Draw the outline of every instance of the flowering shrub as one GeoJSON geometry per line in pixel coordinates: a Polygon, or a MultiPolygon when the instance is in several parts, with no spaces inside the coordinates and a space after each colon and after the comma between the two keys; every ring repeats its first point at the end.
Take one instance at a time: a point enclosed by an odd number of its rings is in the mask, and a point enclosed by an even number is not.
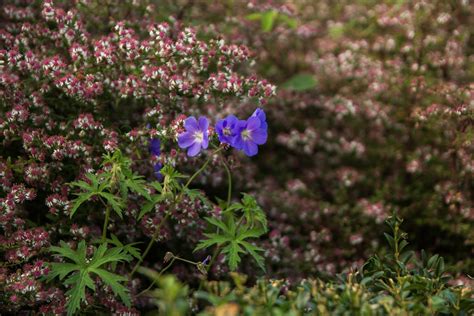
{"type": "MultiPolygon", "coordinates": [[[[138,314],[159,308],[159,313],[180,315],[187,312],[222,313],[342,313],[346,310],[379,313],[469,313],[472,296],[467,287],[453,287],[444,281],[444,261],[435,256],[430,263],[396,255],[387,262],[372,256],[379,248],[381,224],[395,210],[406,219],[406,227],[416,248],[441,253],[452,266],[455,282],[469,285],[465,273],[472,273],[473,165],[473,84],[471,18],[474,10],[464,1],[307,1],[288,3],[277,1],[186,2],[124,1],[5,0],[0,12],[0,254],[0,313],[57,314],[93,313],[138,314]],[[275,310],[259,310],[262,297],[274,297],[275,310]],[[264,272],[266,277],[284,278],[283,286],[257,280],[264,272]],[[335,273],[355,270],[340,284],[332,278],[335,273]],[[231,270],[249,275],[247,285],[231,270]],[[229,276],[234,276],[235,288],[228,288],[229,276]]],[[[391,248],[404,239],[394,231],[391,248]]]]}

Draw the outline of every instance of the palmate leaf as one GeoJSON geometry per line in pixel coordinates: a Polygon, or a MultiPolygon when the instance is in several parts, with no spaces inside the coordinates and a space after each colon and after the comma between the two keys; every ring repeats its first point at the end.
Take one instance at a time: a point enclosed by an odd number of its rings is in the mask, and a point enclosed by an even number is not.
{"type": "Polygon", "coordinates": [[[194,251],[196,251],[207,248],[214,245],[220,245],[233,240],[229,238],[229,237],[217,234],[203,234],[209,239],[202,240],[197,246],[194,251]]]}
{"type": "Polygon", "coordinates": [[[112,208],[117,214],[121,219],[123,219],[123,215],[122,212],[123,206],[122,202],[120,198],[110,193],[106,192],[102,192],[98,194],[107,200],[107,201],[112,207],[112,208]]]}
{"type": "Polygon", "coordinates": [[[72,218],[75,213],[80,206],[88,200],[95,194],[92,193],[81,193],[83,194],[79,194],[77,198],[72,201],[73,203],[73,205],[70,212],[70,217],[72,218]]]}
{"type": "Polygon", "coordinates": [[[64,258],[73,261],[74,263],[69,262],[63,263],[49,263],[50,271],[45,279],[51,280],[57,277],[61,280],[67,277],[64,284],[72,287],[66,292],[67,298],[67,315],[73,315],[80,307],[81,302],[85,301],[86,295],[86,287],[95,292],[95,284],[90,274],[94,273],[106,284],[111,287],[114,293],[119,296],[126,305],[130,307],[130,300],[127,289],[120,283],[126,281],[125,277],[117,275],[102,268],[101,267],[107,264],[116,265],[117,263],[131,260],[131,256],[127,255],[122,247],[107,248],[107,243],[102,244],[95,250],[91,259],[87,261],[87,248],[84,241],[79,242],[77,250],[73,250],[69,245],[62,241],[60,243],[61,247],[50,247],[51,251],[64,258]]]}
{"type": "Polygon", "coordinates": [[[231,241],[227,246],[222,249],[222,252],[228,255],[228,259],[229,267],[233,272],[237,269],[238,265],[241,261],[239,254],[240,253],[244,254],[245,252],[240,246],[238,242],[236,241],[231,241]]]}
{"type": "Polygon", "coordinates": [[[127,278],[107,271],[103,269],[91,268],[90,271],[98,275],[104,283],[110,286],[115,295],[118,295],[124,303],[125,305],[130,306],[131,302],[128,293],[127,289],[121,284],[118,282],[123,282],[127,281],[127,278]]]}
{"type": "Polygon", "coordinates": [[[259,251],[263,252],[265,250],[261,248],[251,244],[245,241],[240,241],[240,244],[244,247],[247,252],[248,253],[253,257],[257,264],[261,269],[265,271],[264,260],[264,258],[260,255],[258,254],[258,250],[259,251]]]}
{"type": "Polygon", "coordinates": [[[117,247],[121,247],[124,251],[137,259],[141,259],[139,258],[141,257],[139,248],[133,246],[140,244],[140,242],[136,242],[125,245],[120,241],[116,235],[112,234],[111,235],[111,239],[107,239],[107,242],[111,243],[117,247]]]}
{"type": "Polygon", "coordinates": [[[235,203],[231,204],[229,208],[226,209],[226,212],[241,211],[243,214],[246,220],[251,226],[256,226],[254,225],[261,224],[264,228],[266,232],[267,222],[266,216],[264,212],[258,204],[255,198],[249,194],[243,193],[242,196],[241,203],[235,203]]]}
{"type": "Polygon", "coordinates": [[[155,195],[151,196],[150,200],[145,203],[142,208],[138,216],[138,220],[140,220],[143,216],[152,211],[156,204],[160,203],[161,202],[166,199],[169,195],[167,194],[158,194],[160,195],[155,195]]]}
{"type": "Polygon", "coordinates": [[[236,225],[233,215],[227,218],[227,223],[218,219],[209,217],[204,219],[216,228],[216,233],[207,233],[203,235],[207,238],[200,241],[194,251],[205,249],[214,246],[223,246],[222,253],[226,254],[226,259],[231,270],[236,270],[241,260],[241,255],[248,254],[254,259],[259,267],[264,271],[264,259],[258,252],[264,251],[263,249],[253,245],[246,240],[250,238],[258,238],[267,231],[261,227],[252,227],[248,224],[242,225],[236,225]]]}
{"type": "Polygon", "coordinates": [[[86,299],[86,285],[95,291],[95,287],[93,282],[90,278],[85,270],[73,274],[63,283],[66,285],[72,285],[72,287],[65,293],[68,298],[67,307],[67,315],[74,315],[76,311],[80,308],[80,303],[86,299]]]}
{"type": "Polygon", "coordinates": [[[146,189],[145,188],[145,184],[146,184],[145,180],[143,180],[141,176],[139,176],[133,175],[132,177],[125,180],[124,183],[128,188],[131,191],[141,195],[142,196],[149,200],[151,199],[150,195],[146,189]]]}

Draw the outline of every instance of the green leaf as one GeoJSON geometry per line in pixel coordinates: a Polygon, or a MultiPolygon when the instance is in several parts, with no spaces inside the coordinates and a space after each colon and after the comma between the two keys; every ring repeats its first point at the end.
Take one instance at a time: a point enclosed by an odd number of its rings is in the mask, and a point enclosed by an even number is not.
{"type": "Polygon", "coordinates": [[[233,241],[221,250],[223,251],[222,252],[228,255],[229,268],[233,271],[237,270],[238,265],[241,261],[241,259],[239,255],[239,253],[245,253],[243,249],[241,248],[237,242],[233,241]]]}
{"type": "Polygon", "coordinates": [[[59,277],[60,280],[64,279],[66,275],[78,269],[78,268],[77,264],[69,263],[50,263],[49,265],[51,270],[48,274],[46,278],[47,280],[51,280],[55,278],[55,277],[59,277]]]}
{"type": "Polygon", "coordinates": [[[259,20],[261,19],[262,15],[261,13],[254,13],[247,15],[245,18],[250,21],[254,21],[259,20]]]}
{"type": "Polygon", "coordinates": [[[223,231],[225,232],[229,231],[229,229],[224,222],[221,221],[215,218],[211,217],[207,217],[204,219],[213,225],[219,228],[223,231]]]}
{"type": "Polygon", "coordinates": [[[152,211],[152,210],[156,204],[155,200],[151,201],[150,201],[144,204],[141,210],[137,219],[140,220],[143,216],[152,211]]]}
{"type": "Polygon", "coordinates": [[[211,234],[210,234],[206,236],[211,239],[209,239],[201,240],[194,250],[194,252],[200,250],[205,249],[217,244],[220,244],[230,240],[226,239],[225,241],[221,242],[225,237],[220,235],[214,234],[213,235],[219,236],[219,238],[214,238],[210,237],[211,234]],[[221,238],[223,239],[218,239],[221,238]]]}
{"type": "Polygon", "coordinates": [[[102,244],[95,249],[91,259],[87,261],[87,247],[84,240],[78,244],[77,250],[73,250],[69,245],[62,241],[60,243],[61,247],[50,247],[51,251],[56,253],[66,259],[73,261],[74,263],[67,262],[65,263],[49,263],[51,269],[46,278],[49,281],[57,277],[61,280],[67,277],[63,284],[71,288],[66,292],[67,300],[67,311],[68,315],[73,315],[80,307],[81,302],[85,301],[86,295],[86,287],[95,292],[95,284],[90,275],[91,271],[99,276],[103,282],[107,284],[111,287],[115,294],[119,296],[125,304],[130,304],[130,300],[124,287],[118,282],[123,282],[127,280],[125,277],[119,276],[100,268],[102,266],[109,263],[113,266],[119,262],[130,261],[131,257],[126,254],[122,247],[107,248],[107,243],[102,244]]]}
{"type": "Polygon", "coordinates": [[[301,91],[305,91],[310,90],[316,87],[317,83],[316,79],[310,74],[298,74],[292,77],[282,85],[282,87],[288,90],[301,91]]]}
{"type": "Polygon", "coordinates": [[[119,296],[126,306],[130,307],[131,303],[128,291],[123,285],[118,282],[123,282],[127,281],[127,278],[107,271],[103,269],[92,268],[91,271],[96,274],[108,285],[109,285],[114,293],[119,296]]]}
{"type": "Polygon", "coordinates": [[[264,234],[266,232],[262,229],[264,228],[251,228],[253,229],[244,230],[240,233],[238,234],[236,239],[240,241],[241,241],[248,238],[257,238],[264,234]]]}
{"type": "Polygon", "coordinates": [[[122,212],[122,207],[121,200],[116,196],[110,193],[106,192],[101,192],[99,195],[105,198],[107,201],[112,207],[112,208],[122,220],[123,217],[122,212]]]}
{"type": "Polygon", "coordinates": [[[85,301],[86,297],[85,293],[86,283],[88,283],[87,276],[87,271],[82,271],[79,273],[73,274],[66,280],[65,285],[74,285],[65,293],[68,298],[67,305],[67,315],[74,315],[75,313],[80,307],[81,301],[85,301]]]}
{"type": "Polygon", "coordinates": [[[245,241],[241,241],[240,244],[242,244],[247,252],[253,257],[259,267],[264,271],[265,271],[264,260],[264,258],[256,252],[260,251],[262,252],[265,250],[261,248],[253,245],[245,241]]]}
{"type": "Polygon", "coordinates": [[[134,176],[132,179],[129,179],[125,180],[125,183],[129,189],[133,192],[137,193],[149,200],[151,199],[150,195],[147,190],[146,190],[144,185],[145,181],[141,179],[141,177],[134,176]]]}
{"type": "Polygon", "coordinates": [[[93,193],[84,193],[80,195],[77,198],[72,201],[73,205],[71,209],[70,216],[71,219],[75,213],[80,206],[85,202],[90,199],[93,195],[93,193]]]}
{"type": "Polygon", "coordinates": [[[272,30],[275,23],[276,19],[278,16],[278,12],[274,10],[271,10],[264,13],[263,14],[261,18],[261,28],[263,32],[269,32],[272,30]]]}

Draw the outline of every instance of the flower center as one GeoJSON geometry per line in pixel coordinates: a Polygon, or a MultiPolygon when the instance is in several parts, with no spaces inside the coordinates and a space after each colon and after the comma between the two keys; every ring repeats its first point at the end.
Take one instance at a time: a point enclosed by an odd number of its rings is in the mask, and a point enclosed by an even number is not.
{"type": "Polygon", "coordinates": [[[224,128],[223,130],[223,134],[226,136],[230,136],[232,133],[230,129],[231,128],[224,128]]]}
{"type": "Polygon", "coordinates": [[[246,141],[250,139],[251,139],[251,135],[250,130],[246,129],[242,131],[241,134],[242,137],[244,141],[246,141]]]}
{"type": "Polygon", "coordinates": [[[194,137],[196,142],[202,143],[204,136],[202,131],[198,131],[194,133],[194,137]]]}

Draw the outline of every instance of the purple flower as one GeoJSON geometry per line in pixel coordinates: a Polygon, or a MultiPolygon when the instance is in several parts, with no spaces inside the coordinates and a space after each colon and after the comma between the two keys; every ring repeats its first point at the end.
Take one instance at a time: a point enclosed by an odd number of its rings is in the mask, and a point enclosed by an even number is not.
{"type": "Polygon", "coordinates": [[[218,136],[220,142],[232,145],[232,141],[235,137],[238,131],[236,130],[236,126],[238,122],[239,121],[237,117],[233,115],[229,115],[224,119],[218,121],[215,127],[216,132],[218,136]]]}
{"type": "Polygon", "coordinates": [[[150,139],[149,148],[150,153],[155,156],[160,156],[161,152],[160,148],[161,144],[159,139],[153,138],[154,139],[150,139]]]}
{"type": "Polygon", "coordinates": [[[236,126],[237,134],[234,138],[232,144],[236,149],[243,150],[247,156],[255,156],[258,152],[258,145],[264,144],[267,140],[267,130],[268,126],[266,122],[261,120],[261,117],[259,117],[256,115],[251,117],[245,121],[239,121],[236,126]]]}
{"type": "Polygon", "coordinates": [[[261,122],[261,127],[267,129],[268,126],[266,122],[266,115],[264,111],[260,108],[257,108],[252,115],[252,117],[258,117],[261,122]]]}
{"type": "Polygon", "coordinates": [[[163,179],[163,175],[161,174],[161,170],[163,166],[161,163],[157,162],[154,165],[154,174],[156,178],[160,181],[163,179]]]}
{"type": "Polygon", "coordinates": [[[200,116],[198,122],[195,117],[190,117],[185,120],[184,125],[186,131],[178,135],[178,143],[179,147],[183,149],[188,148],[187,155],[191,157],[195,156],[199,153],[201,149],[207,149],[209,142],[208,133],[208,129],[209,123],[207,118],[200,116]]]}

